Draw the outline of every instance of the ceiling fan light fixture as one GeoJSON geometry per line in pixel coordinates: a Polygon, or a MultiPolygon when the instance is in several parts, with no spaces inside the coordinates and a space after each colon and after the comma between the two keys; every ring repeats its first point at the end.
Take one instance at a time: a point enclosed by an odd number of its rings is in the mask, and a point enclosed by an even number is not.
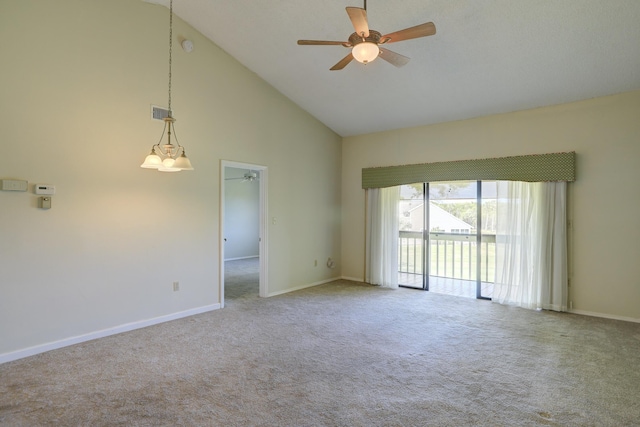
{"type": "Polygon", "coordinates": [[[372,42],[366,41],[359,43],[352,48],[352,55],[357,61],[361,63],[366,64],[376,59],[380,52],[379,48],[377,44],[372,42]]]}
{"type": "Polygon", "coordinates": [[[436,28],[432,21],[383,35],[377,31],[369,28],[367,16],[366,0],[364,0],[364,8],[352,7],[346,7],[347,13],[355,31],[349,37],[347,42],[320,40],[298,40],[298,45],[341,45],[348,48],[352,47],[351,52],[332,67],[330,71],[342,70],[354,59],[361,63],[366,64],[374,60],[379,56],[385,61],[397,67],[405,66],[411,59],[387,49],[380,50],[379,45],[417,38],[424,37],[436,34],[436,28]]]}
{"type": "Polygon", "coordinates": [[[253,172],[249,172],[251,173],[246,173],[245,172],[243,181],[247,181],[251,182],[256,180],[257,178],[257,173],[253,172]]]}

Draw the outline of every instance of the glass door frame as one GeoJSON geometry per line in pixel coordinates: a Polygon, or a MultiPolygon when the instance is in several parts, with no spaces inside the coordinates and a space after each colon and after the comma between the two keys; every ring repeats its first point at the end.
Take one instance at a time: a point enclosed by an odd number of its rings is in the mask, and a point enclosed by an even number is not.
{"type": "MultiPolygon", "coordinates": [[[[412,286],[399,284],[400,287],[404,287],[412,289],[420,289],[425,291],[429,291],[430,284],[431,262],[430,212],[430,182],[422,182],[423,188],[422,200],[424,208],[423,211],[423,234],[421,243],[422,247],[422,289],[416,286],[412,286]]],[[[476,234],[476,299],[491,300],[489,297],[482,296],[482,180],[476,180],[476,215],[477,219],[476,234]]]]}
{"type": "Polygon", "coordinates": [[[423,236],[422,240],[423,250],[422,252],[423,256],[422,274],[423,272],[423,290],[429,291],[430,265],[431,254],[429,221],[430,213],[429,186],[429,182],[423,182],[423,207],[424,205],[423,213],[423,236]]]}

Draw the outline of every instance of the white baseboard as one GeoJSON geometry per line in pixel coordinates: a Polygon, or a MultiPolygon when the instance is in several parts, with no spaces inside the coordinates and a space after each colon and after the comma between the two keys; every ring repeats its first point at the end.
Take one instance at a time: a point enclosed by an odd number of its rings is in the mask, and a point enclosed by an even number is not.
{"type": "Polygon", "coordinates": [[[158,324],[214,310],[221,308],[219,303],[205,306],[166,315],[153,318],[125,324],[89,333],[31,347],[7,353],[0,354],[0,364],[20,359],[64,347],[96,339],[158,324]]]}
{"type": "Polygon", "coordinates": [[[227,258],[223,261],[230,261],[246,259],[257,258],[259,258],[259,255],[255,255],[251,256],[238,257],[232,258],[227,258]]]}
{"type": "Polygon", "coordinates": [[[640,318],[636,318],[621,316],[607,314],[595,312],[586,311],[582,310],[568,310],[568,313],[583,315],[595,317],[605,318],[614,320],[618,320],[636,323],[640,323],[640,318]]]}
{"type": "Polygon", "coordinates": [[[352,277],[342,276],[341,279],[346,280],[357,282],[365,283],[363,282],[365,282],[363,278],[356,278],[352,277]]]}
{"type": "Polygon", "coordinates": [[[270,297],[288,293],[291,292],[304,289],[311,287],[320,285],[334,281],[338,280],[341,278],[339,277],[336,277],[328,279],[322,281],[311,283],[312,284],[301,285],[294,288],[290,288],[285,290],[273,292],[268,294],[267,297],[270,297]]]}

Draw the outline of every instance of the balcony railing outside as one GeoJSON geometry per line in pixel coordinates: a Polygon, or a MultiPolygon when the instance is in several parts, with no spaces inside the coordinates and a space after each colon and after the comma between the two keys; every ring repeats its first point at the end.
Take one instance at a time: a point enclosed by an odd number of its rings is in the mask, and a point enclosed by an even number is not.
{"type": "MultiPolygon", "coordinates": [[[[432,276],[465,280],[476,280],[477,264],[477,244],[476,235],[452,233],[433,232],[429,234],[430,240],[431,261],[429,273],[432,276]]],[[[423,233],[419,231],[400,231],[399,238],[399,273],[423,274],[422,254],[422,245],[423,233]]],[[[491,283],[495,281],[494,263],[495,257],[495,234],[482,234],[481,239],[481,281],[491,283]]]]}

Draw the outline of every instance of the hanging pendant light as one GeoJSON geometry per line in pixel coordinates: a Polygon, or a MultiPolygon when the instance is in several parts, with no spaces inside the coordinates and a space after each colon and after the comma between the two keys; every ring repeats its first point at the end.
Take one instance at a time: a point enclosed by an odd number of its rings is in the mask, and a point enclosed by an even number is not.
{"type": "Polygon", "coordinates": [[[150,154],[145,159],[141,166],[142,168],[155,169],[162,172],[178,172],[184,170],[194,170],[189,159],[187,158],[184,147],[179,144],[175,131],[174,124],[176,120],[172,115],[171,102],[172,52],[172,26],[173,10],[172,6],[173,0],[170,0],[169,41],[169,73],[168,96],[168,115],[164,119],[164,128],[159,142],[152,146],[150,154]],[[166,132],[167,136],[167,143],[162,146],[161,143],[166,132]],[[176,145],[172,145],[171,138],[173,134],[176,145]]]}

